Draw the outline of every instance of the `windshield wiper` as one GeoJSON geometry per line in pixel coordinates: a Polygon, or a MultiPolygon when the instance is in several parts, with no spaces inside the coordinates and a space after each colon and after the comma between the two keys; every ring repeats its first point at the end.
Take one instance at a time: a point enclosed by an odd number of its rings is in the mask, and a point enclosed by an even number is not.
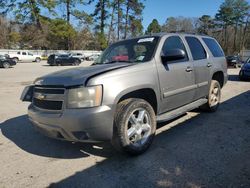
{"type": "Polygon", "coordinates": [[[95,65],[102,65],[107,64],[120,63],[136,63],[134,61],[120,60],[115,60],[105,63],[93,63],[92,66],[95,65]]]}

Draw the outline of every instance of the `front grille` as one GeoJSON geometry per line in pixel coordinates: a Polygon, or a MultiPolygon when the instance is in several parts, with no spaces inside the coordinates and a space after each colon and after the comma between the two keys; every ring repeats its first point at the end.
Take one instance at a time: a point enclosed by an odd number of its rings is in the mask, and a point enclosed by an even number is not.
{"type": "Polygon", "coordinates": [[[63,109],[64,98],[65,90],[64,88],[57,88],[43,87],[39,87],[35,86],[34,90],[33,99],[33,105],[38,108],[46,110],[59,111],[63,109]]]}
{"type": "Polygon", "coordinates": [[[34,98],[33,101],[34,106],[35,106],[42,109],[51,110],[61,110],[62,108],[62,106],[63,102],[61,101],[55,101],[41,100],[34,98]]]}
{"type": "Polygon", "coordinates": [[[66,90],[62,89],[57,89],[43,88],[34,88],[34,92],[46,94],[64,94],[64,91],[66,90]]]}

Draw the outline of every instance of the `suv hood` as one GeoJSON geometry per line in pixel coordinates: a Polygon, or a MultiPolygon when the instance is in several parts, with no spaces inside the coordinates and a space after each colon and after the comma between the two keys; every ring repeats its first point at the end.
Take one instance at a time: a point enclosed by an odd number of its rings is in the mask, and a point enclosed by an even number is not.
{"type": "Polygon", "coordinates": [[[76,68],[59,71],[52,73],[36,79],[34,83],[36,85],[45,85],[50,86],[48,85],[58,86],[62,86],[66,87],[80,85],[84,85],[89,78],[99,74],[129,66],[133,65],[132,64],[124,63],[116,63],[112,64],[108,64],[98,65],[87,67],[76,68]]]}

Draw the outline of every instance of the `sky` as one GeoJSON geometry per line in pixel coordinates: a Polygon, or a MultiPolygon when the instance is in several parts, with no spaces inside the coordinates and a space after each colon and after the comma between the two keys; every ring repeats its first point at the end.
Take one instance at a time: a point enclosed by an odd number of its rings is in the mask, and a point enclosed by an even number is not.
{"type": "Polygon", "coordinates": [[[144,28],[148,28],[147,27],[154,18],[156,18],[159,22],[161,24],[165,23],[167,17],[176,17],[180,16],[189,17],[200,17],[203,15],[209,15],[213,17],[218,11],[218,10],[220,6],[224,1],[225,0],[146,0],[145,5],[145,7],[143,15],[144,21],[143,19],[143,24],[144,28]]]}
{"type": "MultiPolygon", "coordinates": [[[[143,25],[145,30],[147,27],[151,22],[154,18],[158,20],[160,24],[164,24],[167,18],[170,17],[176,17],[180,16],[187,17],[200,17],[205,14],[208,15],[212,16],[212,17],[217,13],[220,6],[224,1],[225,0],[145,0],[145,8],[143,12],[143,25]]],[[[93,13],[92,12],[94,8],[94,4],[92,4],[92,5],[84,7],[84,10],[89,13],[93,13]]]]}
{"type": "MultiPolygon", "coordinates": [[[[177,17],[179,16],[195,18],[200,17],[203,15],[209,15],[213,17],[217,13],[220,6],[225,0],[145,0],[145,8],[143,12],[143,22],[144,30],[146,29],[153,19],[157,19],[161,25],[165,23],[166,19],[169,17],[177,17]]],[[[93,13],[93,12],[95,5],[93,2],[91,5],[78,7],[78,8],[82,9],[88,13],[93,13]]],[[[65,13],[65,9],[66,8],[62,7],[57,9],[57,12],[62,14],[65,13]]],[[[77,22],[73,17],[72,19],[74,26],[77,22]]],[[[250,0],[246,1],[250,3],[250,0]]]]}

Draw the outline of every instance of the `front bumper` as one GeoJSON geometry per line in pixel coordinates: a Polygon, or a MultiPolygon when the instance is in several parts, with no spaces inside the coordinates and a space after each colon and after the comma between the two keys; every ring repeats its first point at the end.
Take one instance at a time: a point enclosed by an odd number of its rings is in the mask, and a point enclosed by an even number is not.
{"type": "Polygon", "coordinates": [[[111,140],[113,132],[113,114],[111,108],[107,106],[102,106],[93,108],[81,109],[66,109],[61,113],[54,113],[40,110],[35,107],[31,104],[28,109],[28,115],[30,120],[34,126],[44,134],[50,137],[63,140],[81,142],[90,142],[111,140]]]}

